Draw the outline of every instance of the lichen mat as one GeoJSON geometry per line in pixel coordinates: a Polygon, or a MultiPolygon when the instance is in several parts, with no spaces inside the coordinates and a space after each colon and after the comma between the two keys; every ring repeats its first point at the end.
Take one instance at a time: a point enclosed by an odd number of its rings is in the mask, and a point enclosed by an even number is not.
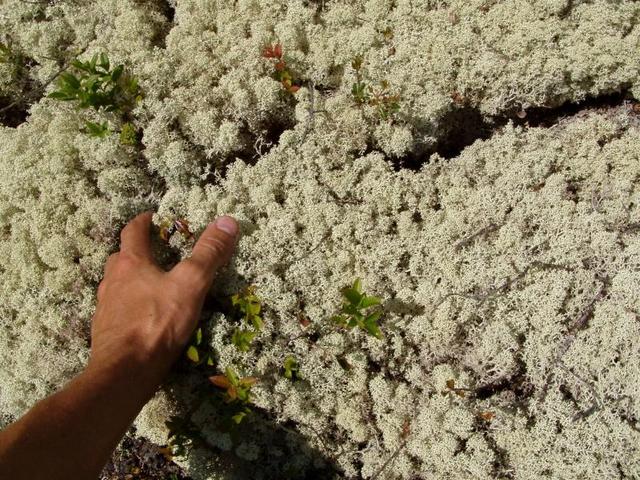
{"type": "MultiPolygon", "coordinates": [[[[638,96],[640,5],[635,2],[507,1],[252,1],[222,2],[80,1],[28,2],[9,0],[0,5],[4,50],[0,51],[0,206],[0,411],[6,423],[69,379],[86,362],[88,329],[105,258],[116,248],[119,228],[138,211],[154,209],[156,225],[180,219],[197,235],[215,215],[232,214],[243,229],[236,257],[215,285],[201,323],[218,372],[230,367],[260,380],[252,386],[252,412],[235,431],[221,431],[216,406],[201,398],[202,374],[180,367],[136,421],[138,433],[162,445],[167,442],[166,420],[182,417],[203,439],[177,460],[194,479],[266,478],[437,479],[634,478],[640,474],[640,193],[640,125],[634,98],[638,96]],[[61,71],[104,51],[138,79],[142,97],[127,118],[48,98],[61,71]],[[330,325],[341,305],[340,289],[359,277],[366,292],[383,299],[382,338],[330,325]],[[263,327],[245,352],[230,342],[238,320],[216,307],[250,284],[261,299],[263,327]],[[117,133],[125,120],[136,126],[131,146],[123,144],[116,133],[96,138],[83,130],[85,122],[106,122],[117,133]],[[299,380],[285,378],[280,367],[288,356],[296,358],[299,380]]],[[[190,252],[191,240],[178,232],[155,247],[165,265],[190,252]]]]}

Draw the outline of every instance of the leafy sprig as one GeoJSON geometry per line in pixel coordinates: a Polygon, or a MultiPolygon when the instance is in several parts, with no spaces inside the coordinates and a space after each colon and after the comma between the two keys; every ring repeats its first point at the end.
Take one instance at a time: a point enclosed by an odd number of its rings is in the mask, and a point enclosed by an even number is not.
{"type": "Polygon", "coordinates": [[[248,351],[253,340],[262,329],[264,325],[262,318],[260,314],[262,309],[260,299],[255,293],[255,287],[251,286],[241,292],[234,294],[231,298],[232,305],[238,313],[244,326],[235,330],[231,339],[232,343],[241,351],[248,351]]]}
{"type": "Polygon", "coordinates": [[[282,46],[279,42],[273,45],[269,45],[263,49],[262,57],[269,59],[274,60],[274,65],[275,71],[273,75],[276,80],[280,81],[284,89],[291,94],[295,94],[300,88],[299,82],[295,78],[293,73],[288,66],[284,56],[282,46]]]}
{"type": "MultiPolygon", "coordinates": [[[[75,72],[67,71],[61,73],[57,85],[57,90],[50,93],[47,97],[63,101],[76,101],[79,109],[92,109],[100,113],[117,113],[122,120],[126,120],[135,106],[142,98],[137,79],[125,71],[124,65],[112,66],[108,56],[104,53],[94,55],[90,60],[84,62],[76,59],[72,63],[75,72]]],[[[120,141],[126,145],[137,145],[137,131],[134,125],[126,121],[120,130],[120,141]]],[[[108,122],[96,123],[86,121],[85,126],[88,134],[97,137],[104,137],[112,133],[108,122]]]]}
{"type": "Polygon", "coordinates": [[[226,404],[233,404],[236,408],[231,417],[235,424],[239,424],[252,411],[249,407],[251,403],[251,389],[258,380],[256,377],[239,377],[232,367],[226,367],[224,375],[217,375],[209,377],[210,382],[214,385],[224,390],[223,397],[226,404]]]}
{"type": "Polygon", "coordinates": [[[185,352],[185,356],[194,364],[199,365],[205,364],[208,366],[214,366],[213,355],[211,352],[207,352],[203,344],[203,335],[202,328],[200,327],[195,331],[189,344],[185,352]]]}
{"type": "Polygon", "coordinates": [[[352,67],[356,74],[356,80],[352,86],[351,92],[355,103],[359,105],[369,105],[374,107],[379,118],[383,120],[387,120],[400,111],[400,95],[391,95],[389,82],[385,80],[381,81],[378,88],[375,88],[364,80],[362,72],[363,60],[361,56],[357,56],[352,62],[352,67]]]}
{"type": "Polygon", "coordinates": [[[285,378],[290,379],[288,380],[294,381],[300,379],[300,371],[299,373],[300,367],[298,361],[292,356],[287,356],[283,364],[285,378]]]}
{"type": "Polygon", "coordinates": [[[73,61],[72,65],[79,73],[63,72],[60,76],[57,90],[49,94],[49,97],[63,101],[78,101],[78,106],[83,109],[92,108],[97,111],[113,112],[117,111],[124,112],[131,110],[141,98],[137,80],[132,76],[125,74],[124,65],[118,65],[111,69],[111,64],[107,55],[103,53],[94,55],[91,60],[84,62],[77,60],[73,61]]]}
{"type": "Polygon", "coordinates": [[[350,287],[346,287],[342,289],[343,301],[340,314],[332,317],[332,321],[339,326],[350,329],[357,327],[367,332],[371,335],[379,339],[383,336],[378,324],[379,319],[382,315],[381,302],[380,298],[372,296],[368,296],[362,292],[361,282],[358,277],[350,287]]]}

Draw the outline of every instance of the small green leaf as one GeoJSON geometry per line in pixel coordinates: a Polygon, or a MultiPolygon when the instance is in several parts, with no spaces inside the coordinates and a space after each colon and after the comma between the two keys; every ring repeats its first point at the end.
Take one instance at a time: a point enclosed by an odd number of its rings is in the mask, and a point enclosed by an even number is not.
{"type": "Polygon", "coordinates": [[[353,305],[358,305],[361,299],[362,295],[354,288],[345,288],[342,292],[344,297],[353,305]]]}
{"type": "Polygon", "coordinates": [[[380,298],[371,296],[363,296],[360,303],[360,307],[363,308],[367,308],[372,306],[379,305],[381,302],[380,298]]]}
{"type": "Polygon", "coordinates": [[[207,358],[206,362],[207,366],[213,366],[214,364],[213,357],[209,354],[208,356],[207,354],[207,358]]]}
{"type": "Polygon", "coordinates": [[[251,322],[256,330],[261,331],[264,325],[262,318],[258,315],[253,315],[251,318],[251,322]]]}
{"type": "Polygon", "coordinates": [[[237,386],[239,381],[239,378],[234,369],[230,366],[228,366],[225,370],[225,375],[226,377],[233,386],[237,386]]]}
{"type": "Polygon", "coordinates": [[[198,350],[195,346],[191,345],[192,346],[189,346],[186,352],[186,356],[194,363],[198,363],[200,359],[198,350]]]}
{"type": "Polygon", "coordinates": [[[101,53],[100,56],[100,67],[104,68],[103,69],[108,71],[110,66],[110,63],[108,57],[105,53],[101,53]]]}
{"type": "Polygon", "coordinates": [[[68,72],[63,72],[60,76],[61,81],[65,83],[70,87],[74,89],[79,89],[81,85],[80,81],[76,77],[76,76],[68,72]]]}
{"type": "Polygon", "coordinates": [[[249,409],[245,410],[243,410],[235,414],[231,417],[233,421],[237,424],[240,424],[247,415],[250,412],[246,411],[249,409]]]}
{"type": "Polygon", "coordinates": [[[287,356],[283,364],[284,368],[284,376],[288,379],[293,381],[300,378],[299,373],[299,364],[293,356],[287,356]]]}
{"type": "Polygon", "coordinates": [[[72,65],[76,68],[80,70],[87,71],[87,66],[82,62],[78,60],[74,60],[72,63],[72,65]]]}
{"type": "Polygon", "coordinates": [[[337,315],[332,317],[331,316],[331,321],[336,324],[340,326],[346,326],[347,322],[346,317],[342,315],[337,315]]]}
{"type": "Polygon", "coordinates": [[[196,331],[196,345],[200,345],[202,341],[202,329],[200,328],[199,327],[196,331]]]}
{"type": "Polygon", "coordinates": [[[377,311],[367,316],[364,320],[364,326],[367,332],[379,339],[382,338],[382,333],[377,323],[382,314],[382,311],[377,311]]]}
{"type": "Polygon", "coordinates": [[[241,351],[245,352],[249,350],[252,342],[256,335],[256,333],[248,330],[236,329],[233,334],[231,340],[233,345],[234,345],[241,351]]]}
{"type": "Polygon", "coordinates": [[[74,97],[69,95],[69,94],[62,91],[53,91],[55,92],[51,92],[48,96],[48,98],[51,98],[59,100],[66,101],[74,100],[74,97]]]}
{"type": "Polygon", "coordinates": [[[246,312],[250,315],[257,315],[261,312],[261,307],[259,303],[254,303],[252,302],[247,305],[246,312]]]}
{"type": "Polygon", "coordinates": [[[88,131],[87,133],[91,136],[96,137],[103,138],[110,134],[108,123],[104,122],[100,124],[88,121],[85,124],[88,131]]]}
{"type": "Polygon", "coordinates": [[[124,66],[123,65],[119,65],[112,71],[111,75],[111,79],[113,82],[117,82],[120,78],[121,77],[124,70],[124,66]]]}

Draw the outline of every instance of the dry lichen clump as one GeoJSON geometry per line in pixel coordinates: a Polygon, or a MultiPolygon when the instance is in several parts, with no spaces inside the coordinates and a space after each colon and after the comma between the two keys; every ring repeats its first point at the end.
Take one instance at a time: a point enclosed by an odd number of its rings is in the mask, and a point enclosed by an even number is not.
{"type": "MultiPolygon", "coordinates": [[[[462,472],[472,478],[490,478],[510,470],[518,478],[536,478],[547,472],[561,477],[606,476],[616,467],[630,474],[640,467],[637,425],[640,402],[634,377],[640,373],[638,306],[634,291],[639,286],[640,245],[637,234],[639,193],[632,180],[637,173],[638,124],[626,108],[608,116],[594,115],[549,129],[507,129],[486,142],[473,145],[452,163],[434,160],[421,173],[393,172],[380,154],[357,158],[340,170],[331,170],[312,144],[284,147],[266,156],[253,168],[236,162],[218,189],[194,188],[175,197],[199,198],[187,205],[187,216],[196,220],[201,212],[231,213],[252,228],[246,231],[223,289],[232,294],[241,278],[255,284],[265,303],[264,327],[248,354],[237,350],[228,340],[236,322],[218,313],[211,319],[212,345],[221,368],[232,364],[266,380],[254,385],[255,403],[281,422],[292,421],[328,459],[335,459],[347,477],[370,476],[402,445],[386,478],[409,478],[417,472],[430,472],[440,478],[453,478],[462,472]],[[386,299],[382,342],[361,331],[323,331],[340,301],[336,288],[355,274],[361,276],[367,289],[386,299]],[[300,359],[301,382],[292,382],[274,373],[288,353],[300,359]],[[299,323],[300,304],[311,323],[307,328],[299,323]],[[324,333],[318,336],[303,333],[316,327],[324,333]]],[[[217,437],[214,412],[202,413],[212,443],[217,437]]],[[[271,453],[267,442],[261,446],[262,461],[268,464],[271,453]]]]}
{"type": "MultiPolygon", "coordinates": [[[[137,211],[154,208],[159,222],[184,219],[195,234],[216,214],[234,214],[244,229],[237,256],[212,296],[221,300],[253,284],[263,303],[263,324],[241,350],[231,340],[239,325],[233,314],[206,312],[202,351],[212,350],[218,373],[231,366],[243,376],[261,378],[251,389],[254,413],[242,421],[243,436],[218,431],[219,410],[198,400],[198,376],[180,375],[138,418],[139,431],[159,442],[166,441],[164,422],[174,414],[196,427],[204,443],[182,460],[195,478],[229,478],[235,474],[227,459],[229,451],[250,463],[237,469],[239,478],[290,477],[325,468],[331,461],[348,478],[398,478],[430,475],[439,478],[577,478],[633,477],[640,469],[638,422],[640,417],[638,292],[640,263],[637,123],[629,109],[589,115],[544,130],[507,127],[448,161],[434,154],[420,172],[393,171],[388,160],[435,151],[463,114],[501,115],[637,86],[638,3],[546,1],[371,2],[176,1],[173,25],[156,2],[120,1],[29,3],[13,0],[0,7],[0,16],[16,50],[32,60],[27,74],[48,93],[55,88],[46,81],[80,52],[83,62],[105,50],[114,64],[125,64],[139,80],[145,98],[130,114],[143,134],[138,148],[123,146],[116,137],[90,138],[78,130],[84,120],[74,106],[43,97],[31,108],[28,122],[16,129],[0,127],[0,258],[0,414],[15,416],[70,377],[87,359],[86,337],[101,269],[122,224],[137,211]],[[360,329],[343,330],[329,321],[341,305],[340,288],[360,276],[366,292],[384,299],[381,340],[360,329]],[[400,107],[384,116],[357,85],[379,86],[400,107]],[[281,372],[287,358],[296,358],[296,381],[281,372]],[[264,52],[269,45],[282,69],[264,52]],[[283,70],[296,81],[283,83],[283,70]]],[[[15,96],[11,68],[0,68],[0,96],[15,96]]],[[[169,246],[187,255],[191,242],[173,234],[169,246]]]]}

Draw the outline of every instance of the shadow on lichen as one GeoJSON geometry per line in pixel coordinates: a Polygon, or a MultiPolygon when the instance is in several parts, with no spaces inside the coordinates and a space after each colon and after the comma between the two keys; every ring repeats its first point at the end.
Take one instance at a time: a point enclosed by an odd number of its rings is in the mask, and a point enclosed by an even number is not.
{"type": "Polygon", "coordinates": [[[224,413],[227,407],[220,399],[215,389],[203,375],[178,373],[173,379],[173,386],[166,385],[179,409],[170,422],[172,432],[184,435],[187,446],[183,460],[188,466],[188,471],[196,478],[202,475],[215,473],[226,480],[269,479],[295,480],[340,478],[338,468],[319,451],[310,445],[308,440],[292,425],[279,423],[266,411],[252,406],[250,414],[238,425],[228,422],[224,413]]]}

